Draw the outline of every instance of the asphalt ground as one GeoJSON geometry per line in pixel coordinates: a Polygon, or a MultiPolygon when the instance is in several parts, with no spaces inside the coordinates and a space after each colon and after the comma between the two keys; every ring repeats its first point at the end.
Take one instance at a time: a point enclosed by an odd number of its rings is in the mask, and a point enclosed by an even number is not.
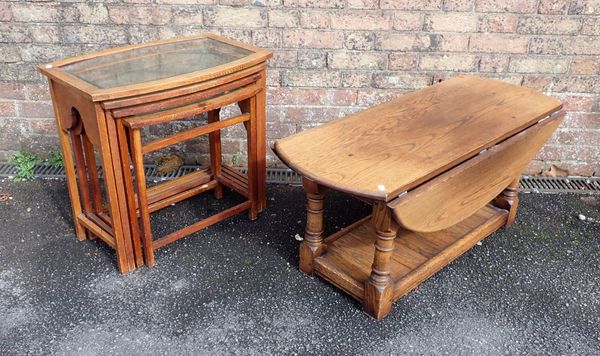
{"type": "MultiPolygon", "coordinates": [[[[100,241],[77,242],[74,235],[65,181],[61,180],[37,180],[20,184],[5,179],[0,181],[0,194],[10,194],[13,198],[0,203],[0,354],[119,355],[312,354],[316,355],[441,354],[503,355],[510,354],[600,355],[600,207],[596,198],[577,195],[523,194],[516,223],[512,228],[499,230],[396,303],[388,317],[378,322],[363,313],[357,302],[322,279],[309,277],[298,270],[298,234],[302,235],[305,218],[302,188],[280,185],[268,186],[268,209],[253,223],[243,213],[157,251],[156,265],[122,276],[117,273],[114,252],[100,241]]],[[[218,202],[208,193],[154,214],[152,224],[158,237],[240,200],[231,193],[218,202]]],[[[358,200],[333,192],[327,196],[326,225],[330,233],[369,213],[369,207],[358,200]]]]}

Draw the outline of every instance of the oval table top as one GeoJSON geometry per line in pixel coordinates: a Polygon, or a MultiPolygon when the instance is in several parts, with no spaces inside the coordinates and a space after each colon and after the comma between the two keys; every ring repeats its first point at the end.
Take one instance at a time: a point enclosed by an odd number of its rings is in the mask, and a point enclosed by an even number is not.
{"type": "Polygon", "coordinates": [[[561,102],[531,89],[496,80],[461,76],[431,86],[368,109],[276,141],[273,149],[283,162],[303,176],[325,186],[369,199],[388,201],[470,158],[487,148],[517,133],[562,108],[561,102]]]}

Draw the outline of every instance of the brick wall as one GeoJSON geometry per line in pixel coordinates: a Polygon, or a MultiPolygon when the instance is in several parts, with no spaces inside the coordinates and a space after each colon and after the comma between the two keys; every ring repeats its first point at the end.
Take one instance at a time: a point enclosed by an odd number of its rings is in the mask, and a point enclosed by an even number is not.
{"type": "MultiPolygon", "coordinates": [[[[36,71],[36,64],[108,47],[207,31],[215,32],[274,50],[274,57],[270,64],[268,83],[268,137],[272,140],[370,106],[398,95],[461,73],[492,77],[538,89],[563,101],[568,112],[565,122],[528,169],[536,172],[553,164],[569,169],[572,174],[600,176],[600,0],[595,0],[268,0],[119,0],[90,2],[66,0],[62,1],[0,1],[0,159],[6,159],[16,150],[23,148],[43,153],[57,145],[46,83],[36,71]]],[[[225,144],[228,160],[236,160],[235,151],[243,147],[242,130],[229,130],[225,144]]],[[[189,160],[200,160],[204,157],[195,153],[207,146],[200,140],[184,145],[189,160]]],[[[270,165],[280,164],[270,152],[270,165]]]]}

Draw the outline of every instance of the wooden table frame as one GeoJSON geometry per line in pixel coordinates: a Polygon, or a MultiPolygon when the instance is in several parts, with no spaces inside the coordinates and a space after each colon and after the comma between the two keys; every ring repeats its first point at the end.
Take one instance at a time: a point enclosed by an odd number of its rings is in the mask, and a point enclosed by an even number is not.
{"type": "Polygon", "coordinates": [[[55,62],[40,66],[40,71],[48,77],[74,218],[76,235],[79,240],[98,237],[115,249],[119,271],[125,274],[144,264],[154,265],[154,250],[244,210],[249,210],[250,218],[254,219],[266,206],[266,60],[272,56],[271,52],[211,34],[203,34],[111,49],[55,62]],[[221,66],[164,79],[108,89],[100,89],[61,69],[65,65],[96,57],[118,53],[131,49],[202,38],[209,38],[249,50],[253,54],[221,66]],[[228,187],[245,196],[247,201],[171,234],[159,240],[152,241],[149,216],[152,212],[212,188],[217,198],[222,196],[222,186],[228,187]],[[142,155],[200,135],[208,135],[211,163],[209,168],[151,188],[146,189],[142,155]],[[248,173],[244,175],[221,163],[220,130],[235,124],[244,124],[248,137],[248,173]],[[143,145],[141,139],[141,128],[164,123],[206,112],[209,116],[207,124],[143,145]],[[220,107],[237,103],[243,113],[239,116],[220,120],[220,107]],[[103,170],[104,190],[101,183],[96,162],[96,152],[103,170]],[[134,174],[129,170],[132,162],[134,167],[134,174]]]}
{"type": "Polygon", "coordinates": [[[564,117],[560,102],[527,89],[480,78],[458,78],[407,95],[395,100],[277,141],[273,150],[285,163],[303,176],[303,184],[307,197],[307,216],[305,234],[299,250],[299,267],[305,273],[322,277],[360,301],[365,312],[377,319],[385,317],[390,311],[394,302],[498,229],[514,222],[519,202],[517,192],[521,172],[542,147],[564,117]],[[324,236],[324,200],[328,189],[345,192],[372,203],[372,214],[328,237],[324,236]],[[466,135],[472,135],[475,139],[456,145],[466,135]],[[456,100],[462,97],[474,100],[470,107],[466,100],[456,100]],[[489,108],[510,117],[503,122],[504,118],[489,108]],[[417,156],[431,159],[413,159],[417,156]]]}

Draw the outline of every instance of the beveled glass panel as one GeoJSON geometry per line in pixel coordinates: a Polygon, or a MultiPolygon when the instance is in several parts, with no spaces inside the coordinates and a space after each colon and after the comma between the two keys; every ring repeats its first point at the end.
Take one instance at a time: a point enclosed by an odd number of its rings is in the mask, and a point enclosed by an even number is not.
{"type": "Polygon", "coordinates": [[[118,53],[97,57],[63,66],[63,70],[99,88],[103,89],[135,84],[162,79],[215,67],[240,59],[253,53],[252,51],[225,43],[209,38],[202,38],[192,40],[182,41],[133,49],[118,53]]]}

